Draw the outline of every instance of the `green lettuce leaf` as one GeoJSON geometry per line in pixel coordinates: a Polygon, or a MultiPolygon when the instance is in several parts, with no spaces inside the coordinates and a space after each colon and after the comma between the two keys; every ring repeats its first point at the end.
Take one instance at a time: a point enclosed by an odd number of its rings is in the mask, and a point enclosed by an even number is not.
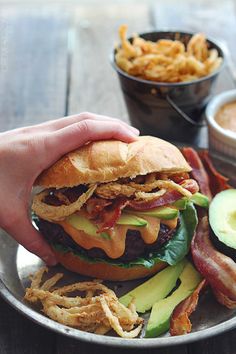
{"type": "Polygon", "coordinates": [[[145,257],[140,257],[134,260],[127,263],[118,262],[114,260],[107,260],[96,258],[92,258],[81,252],[77,252],[71,249],[61,245],[57,244],[51,244],[55,249],[62,252],[72,252],[76,255],[90,263],[99,263],[97,262],[107,263],[121,267],[128,268],[133,267],[131,266],[141,265],[147,268],[150,268],[160,261],[166,262],[170,265],[174,265],[184,258],[184,257],[189,251],[191,241],[198,222],[197,215],[195,208],[192,202],[188,202],[184,210],[180,212],[180,225],[177,230],[174,236],[159,250],[154,252],[150,254],[145,257]]]}
{"type": "Polygon", "coordinates": [[[198,222],[197,213],[193,203],[189,202],[186,206],[186,209],[180,213],[180,225],[175,234],[159,251],[154,253],[153,261],[155,262],[159,260],[167,262],[170,265],[174,265],[180,261],[189,251],[192,238],[196,228],[198,222]]]}

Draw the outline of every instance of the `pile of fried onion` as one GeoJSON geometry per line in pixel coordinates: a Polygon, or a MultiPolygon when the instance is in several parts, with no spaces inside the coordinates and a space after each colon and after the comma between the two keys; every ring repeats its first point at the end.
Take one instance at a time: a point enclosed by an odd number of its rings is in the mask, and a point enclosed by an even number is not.
{"type": "MultiPolygon", "coordinates": [[[[121,183],[120,181],[105,183],[99,185],[95,184],[88,186],[88,190],[80,195],[73,203],[69,201],[60,189],[54,191],[55,196],[63,203],[59,206],[51,205],[45,203],[45,198],[53,191],[47,189],[34,196],[32,207],[32,210],[40,217],[49,221],[57,221],[62,220],[68,216],[80,210],[89,200],[94,195],[99,198],[99,203],[105,202],[105,200],[110,201],[110,205],[117,198],[121,198],[124,200],[132,200],[131,206],[137,202],[147,202],[156,201],[164,195],[168,195],[168,190],[172,193],[178,193],[178,196],[172,202],[183,197],[191,198],[192,194],[197,192],[199,188],[196,182],[192,179],[185,179],[180,183],[176,183],[170,179],[162,180],[155,180],[155,179],[150,182],[146,182],[142,184],[133,182],[125,183],[121,183]]],[[[150,178],[151,173],[146,178],[150,178]]]]}
{"type": "Polygon", "coordinates": [[[44,267],[36,272],[31,278],[31,285],[26,291],[24,299],[32,303],[41,301],[43,307],[43,311],[47,316],[56,321],[65,325],[76,328],[81,330],[98,334],[104,334],[112,329],[120,336],[124,338],[134,338],[138,336],[142,328],[143,320],[136,312],[135,305],[131,302],[128,308],[121,304],[113,291],[102,284],[99,280],[84,282],[80,282],[54,289],[55,284],[63,277],[63,273],[58,273],[41,284],[43,275],[48,269],[44,267]],[[72,298],[65,295],[69,293],[73,293],[72,298]],[[74,293],[79,293],[80,295],[75,296],[74,293]]]}

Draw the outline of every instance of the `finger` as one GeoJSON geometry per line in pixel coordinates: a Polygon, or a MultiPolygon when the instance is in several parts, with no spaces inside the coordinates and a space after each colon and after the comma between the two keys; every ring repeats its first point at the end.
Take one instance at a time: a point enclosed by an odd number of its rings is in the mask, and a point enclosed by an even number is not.
{"type": "MultiPolygon", "coordinates": [[[[41,131],[49,131],[47,132],[58,130],[75,123],[77,123],[84,120],[99,120],[114,121],[119,122],[125,126],[132,131],[137,132],[137,129],[120,120],[116,118],[85,112],[86,113],[82,113],[65,117],[58,119],[45,122],[40,124],[35,127],[40,128],[41,131]]],[[[34,129],[34,127],[31,128],[34,129]]]]}
{"type": "Polygon", "coordinates": [[[49,134],[45,140],[45,150],[52,152],[55,156],[50,155],[50,161],[52,164],[52,158],[55,160],[59,159],[60,157],[68,152],[76,149],[90,141],[110,139],[114,139],[121,140],[128,143],[133,141],[137,139],[137,135],[131,130],[127,129],[124,125],[119,122],[115,121],[105,121],[83,120],[82,122],[76,123],[52,133],[49,134]]]}
{"type": "Polygon", "coordinates": [[[23,217],[22,215],[22,220],[15,228],[15,224],[8,227],[6,230],[15,240],[23,246],[29,251],[35,254],[41,258],[48,265],[53,265],[57,264],[57,260],[50,247],[39,232],[33,227],[27,216],[23,217]]]}
{"type": "MultiPolygon", "coordinates": [[[[99,120],[101,116],[96,115],[91,113],[89,113],[85,112],[87,113],[82,113],[65,117],[53,120],[52,120],[39,124],[38,127],[42,128],[49,131],[53,131],[64,128],[65,127],[72,124],[79,122],[83,120],[91,119],[95,120],[99,120]]],[[[115,120],[115,118],[110,118],[104,117],[103,121],[104,120],[115,120]]]]}

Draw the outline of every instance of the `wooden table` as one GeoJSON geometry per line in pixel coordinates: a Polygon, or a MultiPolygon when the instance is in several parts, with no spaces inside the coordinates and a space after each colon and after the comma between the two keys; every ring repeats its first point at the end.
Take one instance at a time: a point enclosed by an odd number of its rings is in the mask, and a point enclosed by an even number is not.
{"type": "MultiPolygon", "coordinates": [[[[209,36],[216,38],[229,48],[232,62],[236,60],[235,40],[236,36],[236,20],[234,0],[220,1],[171,0],[147,1],[94,1],[85,2],[73,2],[33,5],[11,4],[0,5],[0,131],[31,124],[83,111],[89,111],[119,117],[127,121],[128,117],[119,87],[117,78],[109,63],[109,56],[112,47],[117,39],[117,28],[122,23],[128,23],[130,33],[148,31],[156,28],[160,29],[164,28],[205,32],[209,36]]],[[[69,339],[41,327],[20,315],[0,298],[0,354],[47,353],[114,353],[122,353],[119,349],[100,347],[69,339]]],[[[217,337],[183,346],[153,350],[129,350],[130,353],[181,353],[196,354],[217,353],[231,354],[236,353],[236,331],[231,331],[217,337]]],[[[229,68],[225,68],[218,81],[216,91],[235,88],[234,71],[233,64],[229,68]]],[[[206,134],[203,134],[199,142],[202,147],[207,145],[206,134]]]]}

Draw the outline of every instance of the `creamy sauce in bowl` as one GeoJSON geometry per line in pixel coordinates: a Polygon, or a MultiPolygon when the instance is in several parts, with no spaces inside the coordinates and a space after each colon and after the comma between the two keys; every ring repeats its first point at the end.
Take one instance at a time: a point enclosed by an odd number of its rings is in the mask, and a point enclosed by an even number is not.
{"type": "Polygon", "coordinates": [[[236,133],[236,101],[232,101],[225,104],[218,110],[215,116],[215,120],[222,128],[233,132],[236,133]]]}

